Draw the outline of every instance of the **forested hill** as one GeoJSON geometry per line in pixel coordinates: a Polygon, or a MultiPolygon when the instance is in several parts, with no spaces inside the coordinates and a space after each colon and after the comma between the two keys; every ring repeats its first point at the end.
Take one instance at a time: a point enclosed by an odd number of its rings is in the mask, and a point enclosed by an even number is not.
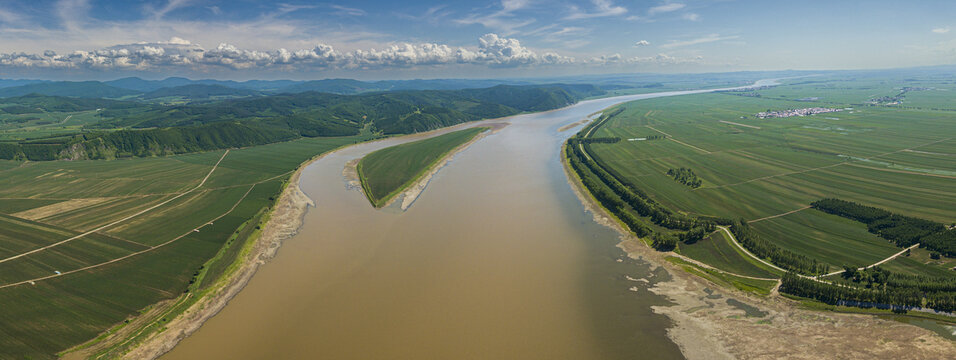
{"type": "Polygon", "coordinates": [[[367,125],[386,134],[404,134],[430,130],[463,122],[512,115],[523,112],[550,110],[571,104],[584,97],[602,94],[604,90],[588,85],[558,85],[540,86],[512,86],[502,85],[484,89],[400,91],[345,95],[312,92],[230,100],[207,104],[194,104],[156,108],[146,111],[110,110],[103,113],[107,120],[98,125],[102,128],[128,127],[137,128],[166,127],[205,124],[227,121],[254,122],[262,125],[279,127],[301,132],[303,136],[337,136],[354,134],[367,125]]]}
{"type": "MultiPolygon", "coordinates": [[[[102,120],[87,126],[82,133],[15,142],[0,142],[0,159],[54,160],[59,159],[108,159],[120,157],[164,155],[262,144],[304,137],[320,137],[356,135],[363,131],[388,135],[421,132],[471,121],[560,108],[574,103],[582,98],[604,94],[603,90],[590,85],[553,84],[538,86],[515,86],[503,85],[482,89],[399,91],[345,95],[311,92],[218,101],[213,103],[164,106],[107,100],[96,103],[82,103],[82,109],[96,108],[102,120]]],[[[41,104],[45,98],[50,103],[70,101],[80,102],[88,100],[33,96],[16,100],[34,99],[41,104]]],[[[48,106],[32,104],[36,107],[48,106]]]]}
{"type": "Polygon", "coordinates": [[[138,94],[139,92],[131,90],[115,87],[96,81],[70,82],[62,81],[64,82],[44,82],[10,87],[0,88],[0,97],[14,97],[32,94],[39,94],[51,96],[63,96],[83,98],[118,98],[138,94]]]}

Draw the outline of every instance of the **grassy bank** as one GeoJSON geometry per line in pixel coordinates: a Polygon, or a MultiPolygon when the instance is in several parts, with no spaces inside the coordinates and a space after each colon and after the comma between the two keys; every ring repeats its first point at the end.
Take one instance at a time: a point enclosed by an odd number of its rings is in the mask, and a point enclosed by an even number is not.
{"type": "Polygon", "coordinates": [[[365,156],[357,165],[357,170],[364,192],[371,203],[376,207],[382,207],[417,181],[434,167],[449,153],[489,128],[480,127],[461,130],[427,139],[394,146],[373,152],[365,156]]]}

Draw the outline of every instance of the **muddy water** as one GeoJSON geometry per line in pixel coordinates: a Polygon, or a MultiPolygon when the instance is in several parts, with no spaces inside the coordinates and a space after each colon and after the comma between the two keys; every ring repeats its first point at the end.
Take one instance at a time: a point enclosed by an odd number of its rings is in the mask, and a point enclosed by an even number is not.
{"type": "Polygon", "coordinates": [[[413,136],[350,147],[327,156],[305,168],[299,185],[318,205],[308,211],[301,233],[286,242],[277,255],[224,310],[164,357],[168,359],[224,358],[431,359],[550,359],[681,358],[680,350],[664,336],[670,320],[651,311],[649,306],[666,304],[665,300],[647,291],[648,285],[668,275],[646,263],[624,259],[615,232],[595,223],[572,192],[560,163],[560,144],[577,130],[558,132],[558,127],[578,121],[598,110],[626,100],[678,94],[659,93],[589,101],[551,112],[510,117],[511,125],[469,147],[437,174],[410,210],[373,209],[360,191],[347,189],[342,173],[345,163],[377,149],[422,137],[413,136]]]}

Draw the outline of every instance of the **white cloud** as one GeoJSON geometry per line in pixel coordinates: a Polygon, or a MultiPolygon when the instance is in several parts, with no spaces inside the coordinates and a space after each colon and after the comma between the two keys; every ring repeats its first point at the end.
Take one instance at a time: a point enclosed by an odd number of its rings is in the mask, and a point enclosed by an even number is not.
{"type": "Polygon", "coordinates": [[[674,48],[687,46],[699,44],[715,42],[736,39],[740,36],[721,36],[718,34],[711,34],[706,36],[694,39],[681,41],[672,41],[668,43],[660,45],[661,48],[674,48]]]}
{"type": "Polygon", "coordinates": [[[6,23],[10,24],[20,22],[21,16],[11,11],[0,8],[0,23],[6,23]]]}
{"type": "Polygon", "coordinates": [[[682,17],[683,19],[691,21],[698,21],[700,18],[699,14],[693,13],[686,13],[682,15],[682,17]]]}
{"type": "Polygon", "coordinates": [[[356,8],[352,8],[344,6],[332,4],[328,6],[336,10],[336,14],[340,15],[357,16],[362,16],[366,15],[366,11],[356,8]]]}
{"type": "Polygon", "coordinates": [[[650,44],[650,42],[646,40],[639,40],[641,41],[637,41],[634,46],[638,47],[645,46],[649,46],[650,44]]]}
{"type": "Polygon", "coordinates": [[[651,7],[648,11],[648,15],[655,15],[655,14],[671,12],[679,10],[685,7],[687,5],[680,3],[668,3],[662,5],[651,7]]]}
{"type": "Polygon", "coordinates": [[[150,12],[152,12],[155,19],[161,19],[167,14],[177,9],[189,6],[192,0],[169,0],[165,6],[159,9],[153,9],[152,7],[147,5],[146,9],[150,12]]]}
{"type": "Polygon", "coordinates": [[[529,0],[502,0],[500,4],[502,9],[490,14],[471,14],[464,18],[455,20],[456,23],[465,25],[478,24],[490,29],[493,29],[507,36],[517,33],[518,29],[536,22],[534,18],[522,19],[513,13],[525,9],[529,4],[529,0]]]}
{"type": "Polygon", "coordinates": [[[938,34],[945,34],[949,32],[951,28],[947,27],[939,27],[941,28],[936,28],[932,29],[932,32],[938,34]]]}
{"type": "Polygon", "coordinates": [[[282,48],[266,51],[243,49],[234,45],[223,43],[212,49],[205,49],[199,45],[180,38],[173,38],[168,41],[119,45],[91,51],[75,51],[63,56],[49,50],[41,54],[13,53],[0,53],[0,67],[29,68],[50,68],[112,70],[120,69],[159,70],[171,67],[184,67],[190,70],[199,71],[210,68],[247,69],[264,69],[275,68],[290,70],[314,68],[361,69],[463,64],[482,65],[493,67],[513,67],[535,65],[557,65],[574,63],[573,58],[550,52],[540,54],[521,45],[517,39],[502,37],[492,33],[480,37],[476,48],[464,48],[432,43],[394,43],[379,49],[363,49],[341,52],[326,44],[319,44],[310,49],[289,50],[282,48]]]}
{"type": "Polygon", "coordinates": [[[64,28],[69,31],[75,31],[79,29],[81,24],[86,21],[88,11],[90,7],[87,0],[59,0],[56,5],[56,12],[61,21],[64,28]]]}
{"type": "Polygon", "coordinates": [[[690,58],[676,57],[661,53],[655,56],[645,57],[636,57],[626,58],[618,54],[595,57],[593,57],[585,61],[586,64],[591,65],[649,65],[666,66],[690,64],[698,64],[704,59],[700,56],[690,58]]]}
{"type": "Polygon", "coordinates": [[[595,7],[594,12],[589,12],[582,10],[576,6],[570,6],[571,13],[565,17],[566,20],[587,19],[601,17],[614,16],[623,15],[629,11],[623,6],[614,5],[610,0],[591,0],[595,7]]]}

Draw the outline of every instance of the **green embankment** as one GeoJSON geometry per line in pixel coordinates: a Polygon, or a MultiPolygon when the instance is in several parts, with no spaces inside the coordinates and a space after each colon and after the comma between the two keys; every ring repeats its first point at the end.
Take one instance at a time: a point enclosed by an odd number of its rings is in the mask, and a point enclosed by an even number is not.
{"type": "Polygon", "coordinates": [[[427,139],[394,146],[373,152],[361,159],[357,166],[358,175],[366,195],[374,207],[382,207],[392,199],[417,181],[435,166],[450,152],[469,141],[482,132],[487,131],[487,127],[480,127],[461,130],[427,139]]]}

